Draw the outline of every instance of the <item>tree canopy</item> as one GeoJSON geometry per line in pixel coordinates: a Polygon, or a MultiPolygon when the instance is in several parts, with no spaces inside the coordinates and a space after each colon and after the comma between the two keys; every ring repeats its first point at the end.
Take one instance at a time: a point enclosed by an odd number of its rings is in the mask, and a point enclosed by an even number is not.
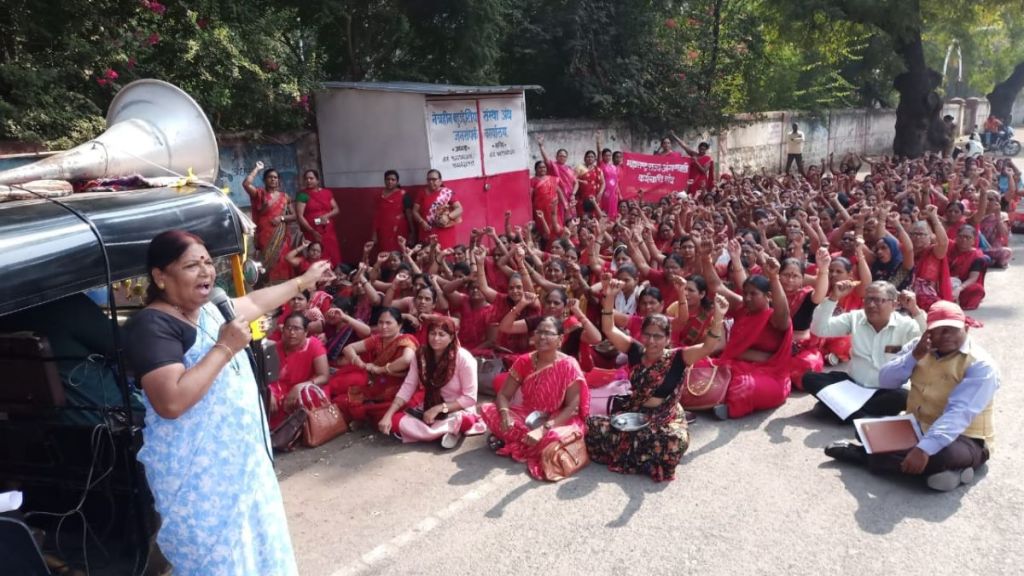
{"type": "MultiPolygon", "coordinates": [[[[311,94],[322,80],[407,80],[469,84],[518,83],[543,85],[545,92],[527,99],[533,117],[586,117],[626,121],[653,129],[720,126],[729,114],[785,109],[816,111],[837,107],[907,105],[909,86],[918,90],[912,103],[924,95],[986,95],[1012,78],[1014,69],[1024,84],[1021,0],[600,0],[148,0],[9,0],[0,7],[0,138],[28,141],[59,149],[101,132],[105,107],[119,87],[137,78],[156,77],[181,86],[200,102],[219,131],[277,132],[311,125],[311,94]],[[965,78],[961,83],[939,76],[948,46],[956,39],[963,55],[965,78]]],[[[1012,82],[1003,86],[1015,94],[1021,88],[1012,82]]]]}

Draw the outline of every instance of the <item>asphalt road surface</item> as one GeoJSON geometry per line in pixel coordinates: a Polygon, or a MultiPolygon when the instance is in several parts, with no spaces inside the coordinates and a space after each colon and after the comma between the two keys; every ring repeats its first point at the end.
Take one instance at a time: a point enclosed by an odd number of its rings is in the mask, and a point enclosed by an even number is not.
{"type": "MultiPolygon", "coordinates": [[[[594,463],[576,476],[555,484],[531,480],[523,465],[491,454],[480,437],[469,438],[455,451],[445,452],[438,446],[406,446],[371,431],[351,432],[320,448],[280,456],[277,465],[300,572],[305,575],[390,574],[394,575],[521,574],[595,575],[616,574],[748,574],[967,575],[1024,574],[1024,430],[1017,417],[1024,403],[1017,374],[1024,366],[1024,316],[1019,299],[1024,281],[1024,261],[1016,257],[1009,270],[988,273],[988,296],[974,316],[986,325],[971,334],[994,356],[1002,372],[1002,386],[995,399],[997,441],[992,457],[973,485],[938,494],[906,479],[874,476],[867,471],[832,461],[821,451],[831,440],[853,437],[852,427],[830,423],[812,413],[814,398],[796,391],[782,408],[723,423],[703,415],[691,429],[691,444],[673,482],[657,484],[646,477],[617,475],[594,463]]],[[[1017,252],[1024,250],[1024,235],[1013,240],[1017,252]]]]}

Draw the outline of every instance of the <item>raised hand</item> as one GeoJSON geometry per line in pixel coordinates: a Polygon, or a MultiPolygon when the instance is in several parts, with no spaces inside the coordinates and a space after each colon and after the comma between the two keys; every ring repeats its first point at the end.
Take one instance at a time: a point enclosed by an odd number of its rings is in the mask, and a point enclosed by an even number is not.
{"type": "Polygon", "coordinates": [[[849,280],[844,280],[837,283],[833,288],[835,300],[839,300],[850,294],[860,283],[859,281],[849,280]]]}
{"type": "Polygon", "coordinates": [[[776,258],[769,256],[763,261],[762,267],[767,276],[771,280],[776,280],[778,276],[781,267],[779,262],[776,258]]]}
{"type": "Polygon", "coordinates": [[[931,332],[927,330],[920,338],[912,352],[914,358],[919,361],[923,359],[928,353],[932,351],[931,332]]]}
{"type": "Polygon", "coordinates": [[[720,294],[716,294],[714,302],[714,314],[713,319],[717,322],[721,321],[730,308],[730,304],[727,298],[720,294]]]}
{"type": "Polygon", "coordinates": [[[827,247],[823,246],[817,250],[815,262],[817,265],[819,270],[825,270],[827,271],[831,263],[831,256],[827,247]]]}

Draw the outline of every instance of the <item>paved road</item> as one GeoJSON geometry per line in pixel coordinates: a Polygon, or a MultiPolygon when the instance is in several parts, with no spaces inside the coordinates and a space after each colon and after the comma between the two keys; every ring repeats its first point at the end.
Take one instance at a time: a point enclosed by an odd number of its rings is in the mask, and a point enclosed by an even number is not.
{"type": "MultiPolygon", "coordinates": [[[[852,436],[852,429],[822,421],[812,414],[813,398],[796,392],[782,408],[723,423],[702,417],[692,429],[692,442],[673,483],[656,484],[645,477],[619,476],[596,464],[560,484],[531,481],[522,465],[492,455],[479,437],[468,439],[455,453],[432,447],[405,447],[376,433],[352,432],[321,448],[281,456],[277,463],[300,570],[303,575],[391,574],[395,575],[512,574],[716,574],[1024,574],[1024,430],[1016,418],[1024,403],[1017,375],[1024,365],[1018,346],[1024,343],[1024,313],[1018,303],[1024,270],[1018,258],[1009,270],[988,274],[989,296],[975,316],[986,324],[973,334],[999,361],[1004,379],[996,400],[997,448],[976,484],[948,493],[933,493],[911,482],[876,477],[860,469],[838,465],[823,455],[822,448],[833,440],[852,436]]],[[[1013,239],[1018,251],[1024,250],[1024,236],[1013,239]]]]}

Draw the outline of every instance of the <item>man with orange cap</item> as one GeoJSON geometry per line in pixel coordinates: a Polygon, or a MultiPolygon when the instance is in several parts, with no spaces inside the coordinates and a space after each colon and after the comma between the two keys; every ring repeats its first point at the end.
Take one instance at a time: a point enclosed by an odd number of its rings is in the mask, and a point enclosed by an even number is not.
{"type": "Polygon", "coordinates": [[[826,454],[836,459],[864,464],[874,472],[898,472],[911,475],[925,475],[927,487],[946,492],[974,480],[974,471],[988,460],[994,439],[993,398],[1000,383],[999,372],[991,356],[967,335],[965,314],[959,306],[947,301],[937,301],[927,313],[927,331],[919,338],[908,343],[897,357],[881,368],[879,375],[879,387],[892,389],[899,388],[909,379],[911,387],[907,401],[907,412],[916,416],[924,435],[915,447],[905,451],[868,455],[861,444],[845,441],[835,442],[825,449],[826,454]]]}

